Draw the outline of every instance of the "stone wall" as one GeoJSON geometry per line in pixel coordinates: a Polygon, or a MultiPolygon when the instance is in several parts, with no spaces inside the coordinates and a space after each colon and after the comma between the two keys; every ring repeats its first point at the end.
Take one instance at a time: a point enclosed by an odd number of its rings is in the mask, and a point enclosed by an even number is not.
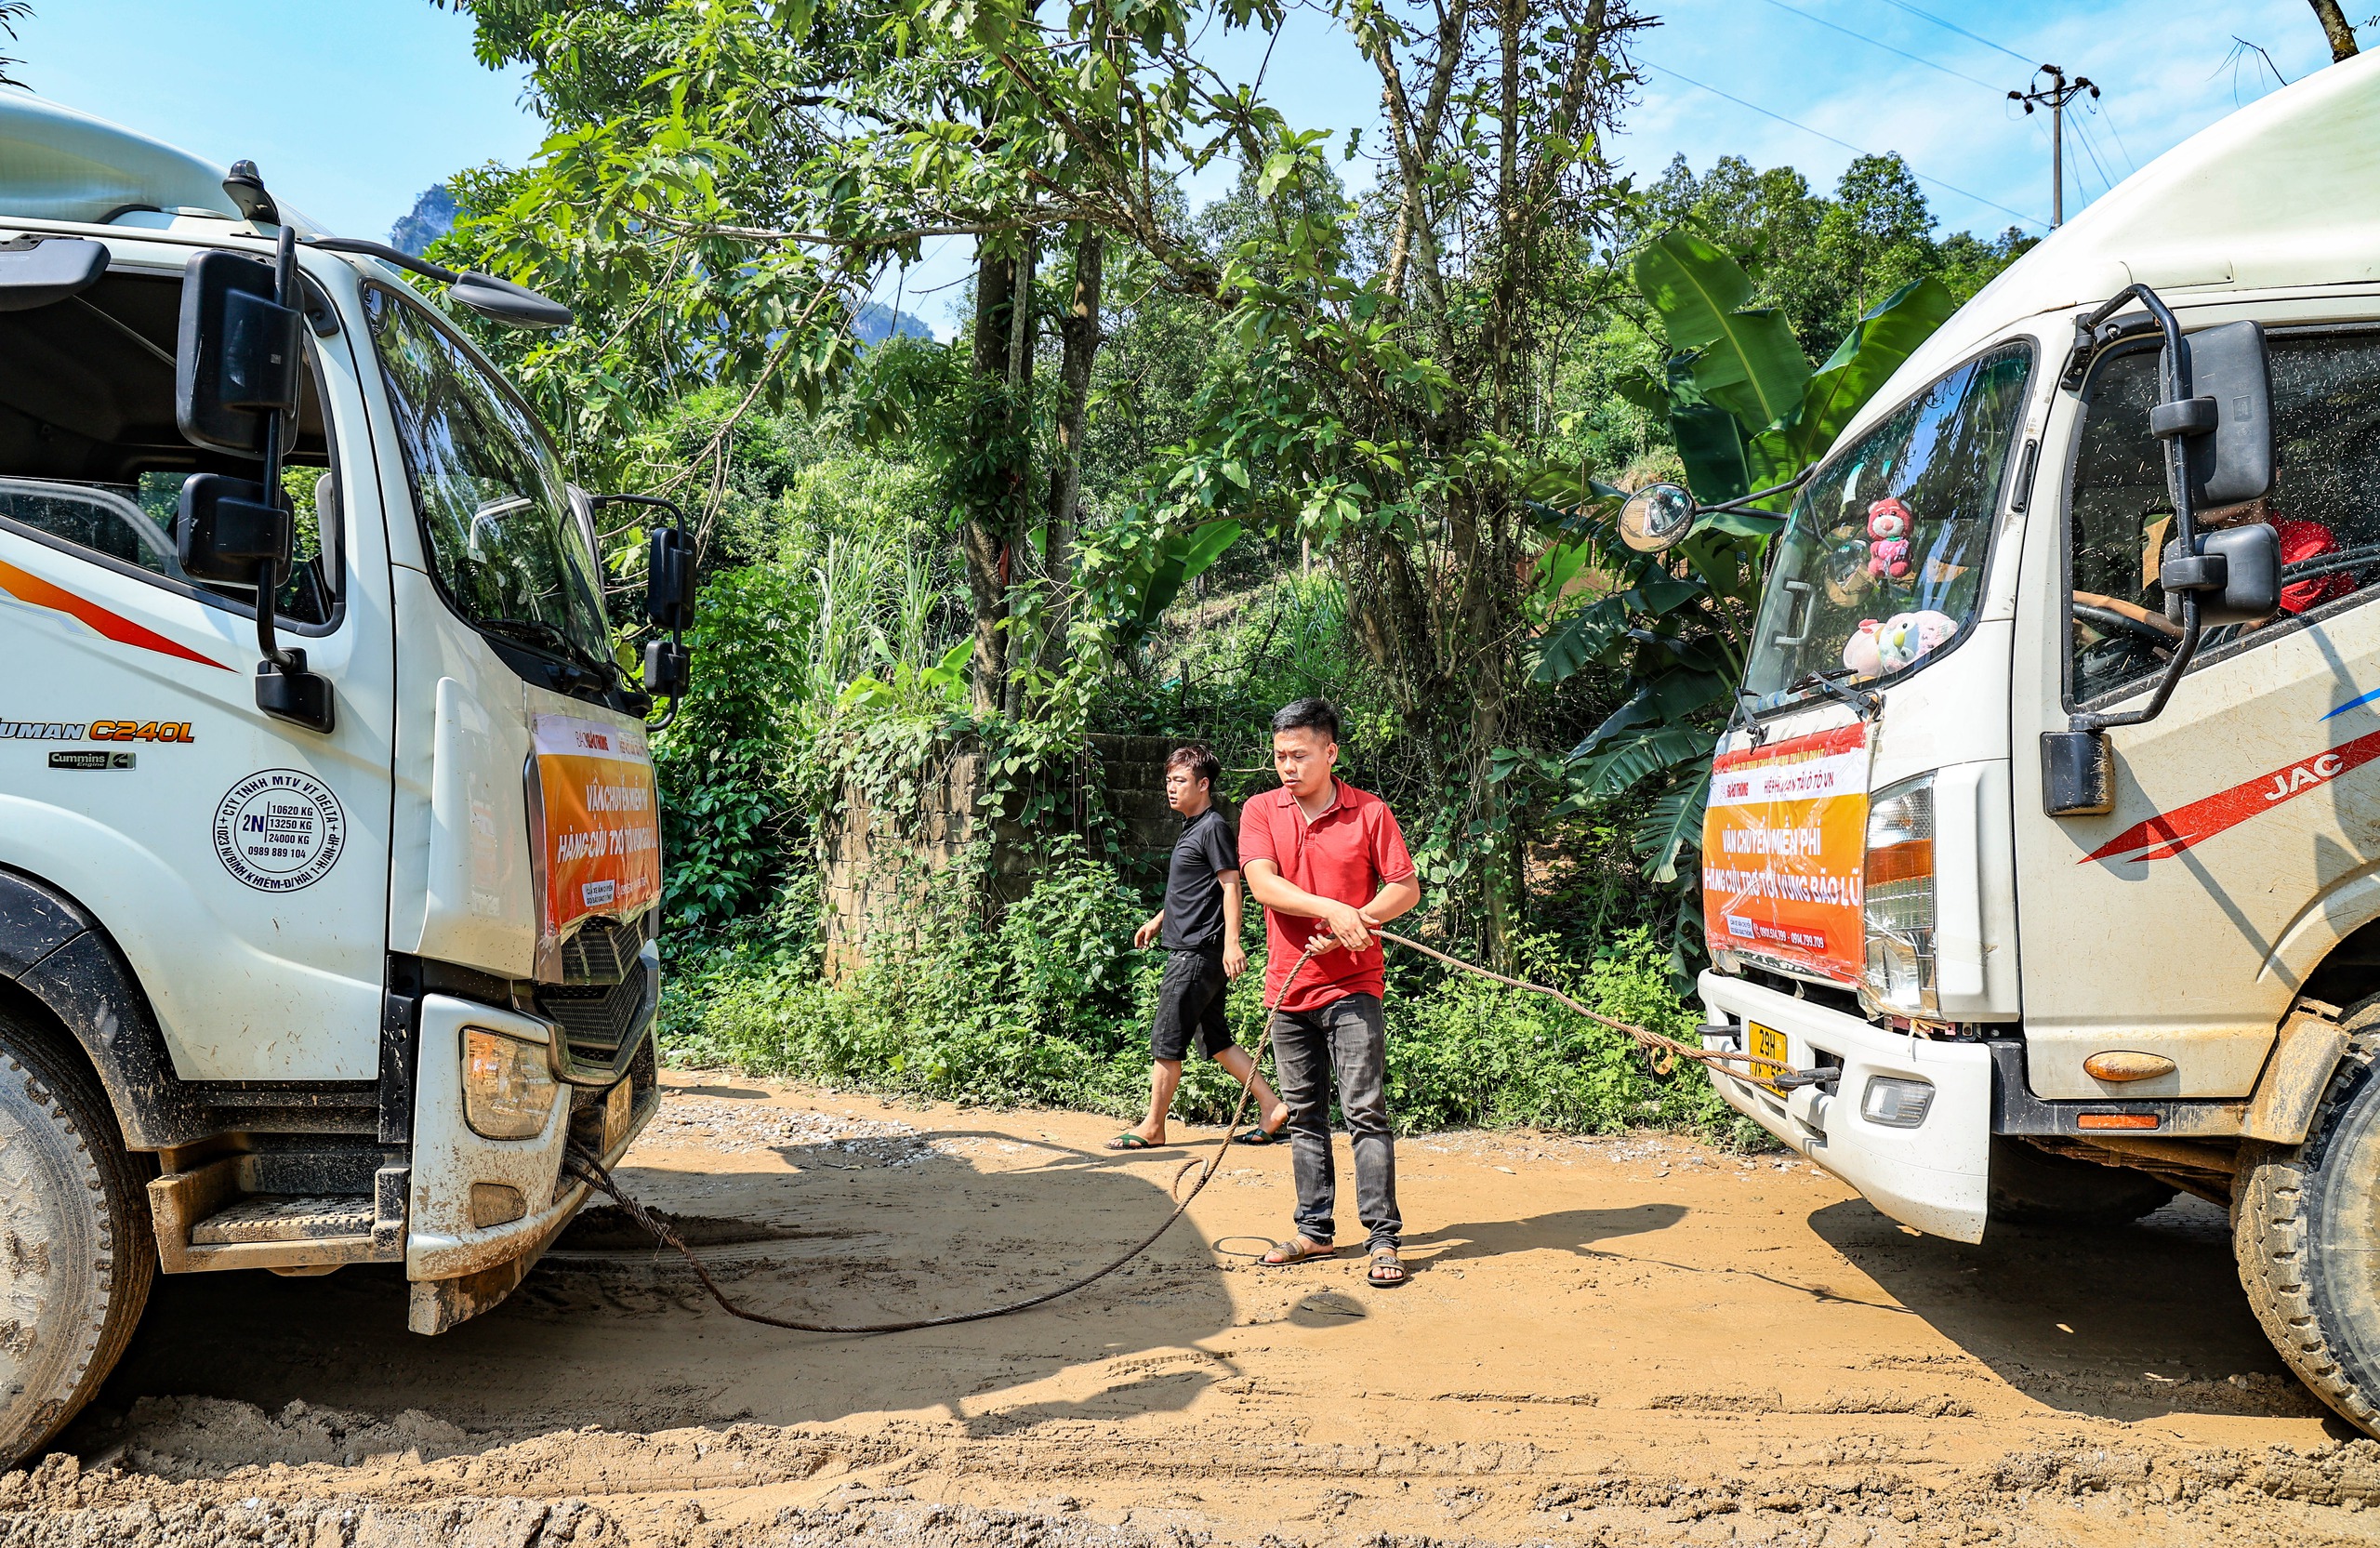
{"type": "Polygon", "coordinates": [[[1179,823],[1165,800],[1163,760],[1171,747],[1161,737],[1093,735],[1076,768],[1068,800],[1051,823],[1029,832],[1011,816],[981,813],[983,755],[971,748],[945,750],[921,791],[917,817],[906,821],[872,808],[863,793],[847,787],[840,809],[821,826],[819,840],[826,972],[834,979],[865,964],[866,943],[899,932],[919,900],[949,872],[971,845],[984,839],[991,844],[990,906],[1001,910],[1031,893],[1051,834],[1082,828],[1095,804],[1118,823],[1127,853],[1160,854],[1171,846],[1179,823]]]}

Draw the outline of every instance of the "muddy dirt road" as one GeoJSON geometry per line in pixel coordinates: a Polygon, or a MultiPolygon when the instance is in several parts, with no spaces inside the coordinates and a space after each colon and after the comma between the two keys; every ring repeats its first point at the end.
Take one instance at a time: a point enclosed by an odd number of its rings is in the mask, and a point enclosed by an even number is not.
{"type": "MultiPolygon", "coordinates": [[[[600,1217],[586,1220],[504,1308],[436,1341],[404,1332],[402,1285],[377,1270],[304,1281],[231,1273],[162,1280],[141,1333],[101,1403],[43,1467],[0,1480],[0,1544],[272,1542],[321,1548],[443,1542],[508,1548],[573,1544],[1604,1542],[2310,1544],[2380,1541],[2380,1448],[2347,1436],[2283,1372],[2240,1299],[2217,1211],[2186,1199],[2135,1228],[2080,1237],[2011,1233],[1977,1250],[1908,1235],[1806,1165],[1649,1137],[1581,1141],[1522,1135],[1423,1137],[1399,1146],[1412,1283],[1375,1291],[1354,1261],[1268,1271],[1250,1260],[1289,1217],[1287,1149],[1232,1152],[1228,1169],[1146,1262],[1074,1299],[1009,1320],[873,1340],[786,1334],[733,1320],[695,1298],[690,1276],[600,1217]]],[[[1048,1283],[1146,1229],[1188,1151],[1106,1155],[1110,1122],[1068,1115],[923,1109],[719,1077],[679,1077],[621,1176],[636,1193],[686,1219],[730,1290],[772,1311],[853,1318],[958,1309],[1048,1283]]]]}

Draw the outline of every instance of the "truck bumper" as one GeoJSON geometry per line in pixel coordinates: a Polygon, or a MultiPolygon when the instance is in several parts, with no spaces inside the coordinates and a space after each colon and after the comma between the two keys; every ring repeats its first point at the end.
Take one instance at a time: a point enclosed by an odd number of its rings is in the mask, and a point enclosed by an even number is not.
{"type": "Polygon", "coordinates": [[[551,1024],[510,1011],[432,994],[422,999],[414,1144],[405,1259],[411,1291],[407,1324],[416,1333],[438,1333],[495,1305],[515,1288],[578,1210],[589,1188],[563,1172],[564,1155],[575,1135],[585,1148],[601,1151],[606,1168],[616,1162],[658,1108],[659,1090],[650,1013],[632,1033],[627,1072],[609,1089],[562,1084],[543,1131],[526,1140],[487,1140],[473,1131],[464,1118],[460,1046],[466,1027],[480,1027],[528,1040],[562,1035],[551,1024]],[[614,1100],[626,1103],[626,1123],[605,1118],[614,1100]]]}
{"type": "Polygon", "coordinates": [[[1706,1066],[1718,1094],[1780,1141],[1856,1189],[1887,1216],[1923,1232],[1967,1242],[1980,1241],[1987,1218],[1992,1106],[1992,1063],[1982,1044],[1936,1041],[1890,1031],[1831,1009],[1716,972],[1704,972],[1698,982],[1706,1014],[1704,1047],[1747,1052],[1747,1023],[1783,1033],[1793,1067],[1839,1066],[1840,1078],[1831,1095],[1814,1087],[1783,1093],[1713,1066],[1706,1066]],[[1924,1082],[1932,1095],[1917,1123],[1877,1121],[1871,1111],[1871,1082],[1924,1082]]]}

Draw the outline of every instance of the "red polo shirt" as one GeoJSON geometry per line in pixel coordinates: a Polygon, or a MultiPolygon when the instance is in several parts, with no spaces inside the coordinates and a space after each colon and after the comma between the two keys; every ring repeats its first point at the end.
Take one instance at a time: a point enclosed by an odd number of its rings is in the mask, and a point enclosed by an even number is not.
{"type": "MultiPolygon", "coordinates": [[[[1360,907],[1370,902],[1384,885],[1414,877],[1415,868],[1395,817],[1383,800],[1334,778],[1334,803],[1309,823],[1292,793],[1285,787],[1253,797],[1244,804],[1237,845],[1242,867],[1257,859],[1274,859],[1286,880],[1308,893],[1360,907]]],[[[1383,995],[1383,952],[1377,939],[1363,954],[1352,956],[1342,947],[1323,951],[1307,960],[1279,1009],[1291,1012],[1311,1011],[1355,994],[1383,995]]],[[[1325,922],[1267,909],[1267,1003],[1275,999],[1310,936],[1329,937],[1325,922]]]]}

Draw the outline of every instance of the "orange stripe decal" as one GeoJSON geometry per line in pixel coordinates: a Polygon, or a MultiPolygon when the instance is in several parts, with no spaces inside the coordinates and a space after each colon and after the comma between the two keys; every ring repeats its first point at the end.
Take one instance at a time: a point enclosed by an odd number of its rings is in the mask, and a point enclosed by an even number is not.
{"type": "Polygon", "coordinates": [[[39,576],[0,560],[0,589],[31,605],[65,613],[111,641],[226,670],[231,669],[39,576]]]}

